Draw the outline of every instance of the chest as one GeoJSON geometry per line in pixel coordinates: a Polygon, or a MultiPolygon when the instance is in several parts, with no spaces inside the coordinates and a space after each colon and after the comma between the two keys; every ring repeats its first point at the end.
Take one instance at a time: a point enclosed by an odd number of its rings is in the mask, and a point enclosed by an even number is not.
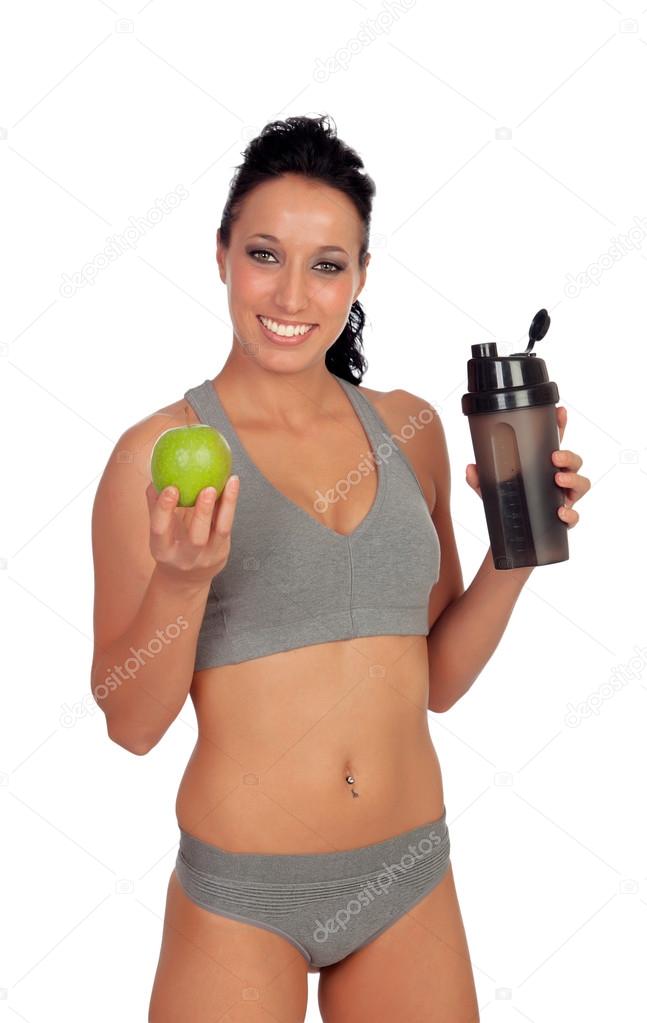
{"type": "Polygon", "coordinates": [[[238,436],[258,472],[273,494],[279,495],[328,529],[342,535],[350,535],[369,514],[378,494],[380,466],[366,433],[357,420],[344,419],[325,422],[303,434],[296,434],[278,429],[260,430],[249,427],[238,429],[238,436]]]}
{"type": "MultiPolygon", "coordinates": [[[[332,416],[301,433],[247,424],[237,424],[236,435],[254,466],[257,477],[275,497],[283,497],[289,505],[300,509],[325,528],[341,536],[348,536],[360,526],[378,500],[380,489],[380,472],[384,478],[389,470],[385,462],[393,455],[393,448],[386,445],[377,449],[357,416],[338,416],[332,416]]],[[[434,483],[428,465],[428,454],[420,443],[399,440],[401,449],[406,445],[406,456],[416,476],[429,508],[433,512],[436,496],[434,483]]],[[[399,439],[402,429],[402,412],[388,394],[370,391],[370,401],[391,436],[399,439]]],[[[187,421],[195,423],[200,421],[192,407],[184,402],[184,415],[187,421]]]]}

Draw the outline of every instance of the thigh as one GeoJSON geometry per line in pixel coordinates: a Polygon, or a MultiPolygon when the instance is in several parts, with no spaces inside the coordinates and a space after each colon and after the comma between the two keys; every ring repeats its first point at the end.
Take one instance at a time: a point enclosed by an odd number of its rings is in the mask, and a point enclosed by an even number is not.
{"type": "Polygon", "coordinates": [[[324,1023],[416,1023],[477,1023],[479,1016],[474,980],[465,931],[459,906],[450,862],[444,877],[429,894],[372,941],[340,962],[322,969],[319,984],[319,1005],[324,1023]]]}
{"type": "Polygon", "coordinates": [[[304,1023],[307,1001],[307,963],[298,950],[280,936],[255,926],[220,916],[197,905],[188,898],[173,871],[168,886],[161,948],[151,996],[148,1023],[214,1023],[263,1023],[276,1018],[285,1023],[304,1023]]]}

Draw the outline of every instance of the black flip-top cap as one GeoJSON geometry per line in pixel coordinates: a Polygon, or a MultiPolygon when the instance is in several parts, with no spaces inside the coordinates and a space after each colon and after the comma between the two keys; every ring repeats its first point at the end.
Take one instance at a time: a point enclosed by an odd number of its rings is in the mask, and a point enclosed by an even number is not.
{"type": "Polygon", "coordinates": [[[471,345],[472,357],[467,364],[468,393],[464,394],[461,403],[464,415],[517,409],[555,403],[560,400],[557,385],[549,380],[545,362],[534,353],[517,353],[506,356],[498,355],[496,342],[471,345]]]}

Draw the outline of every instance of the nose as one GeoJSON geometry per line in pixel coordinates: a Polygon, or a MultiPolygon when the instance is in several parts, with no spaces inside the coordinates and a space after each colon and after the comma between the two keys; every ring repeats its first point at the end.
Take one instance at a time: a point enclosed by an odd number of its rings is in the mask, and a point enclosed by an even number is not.
{"type": "Polygon", "coordinates": [[[308,282],[305,275],[297,265],[287,266],[282,271],[276,285],[275,299],[276,305],[290,315],[294,315],[303,309],[308,308],[309,300],[308,282]]]}

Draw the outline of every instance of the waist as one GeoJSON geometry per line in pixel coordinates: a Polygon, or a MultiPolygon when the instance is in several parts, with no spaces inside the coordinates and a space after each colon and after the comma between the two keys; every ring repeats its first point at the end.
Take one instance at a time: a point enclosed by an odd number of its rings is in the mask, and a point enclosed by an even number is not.
{"type": "MultiPolygon", "coordinates": [[[[222,880],[230,880],[241,886],[247,881],[267,881],[270,872],[273,886],[284,886],[292,892],[295,884],[308,883],[319,884],[324,881],[341,879],[346,882],[380,871],[385,866],[384,859],[400,858],[404,852],[409,852],[409,863],[394,864],[390,871],[393,877],[401,876],[414,865],[410,860],[435,852],[438,858],[447,856],[450,846],[446,806],[437,817],[374,843],[323,852],[305,853],[269,854],[273,858],[268,863],[268,854],[230,851],[215,844],[205,842],[180,827],[179,858],[193,872],[205,872],[222,880]],[[419,845],[419,849],[412,849],[412,845],[419,845]]],[[[344,888],[343,884],[334,889],[338,893],[344,888]]]]}
{"type": "Polygon", "coordinates": [[[378,841],[439,817],[445,804],[441,769],[428,729],[409,728],[404,721],[396,742],[391,732],[379,746],[379,734],[365,740],[361,723],[357,722],[357,739],[342,742],[338,736],[318,734],[315,727],[310,735],[295,742],[277,742],[273,750],[251,762],[242,762],[228,753],[224,734],[219,748],[199,739],[177,793],[176,811],[179,828],[221,848],[263,853],[300,851],[310,853],[359,846],[378,841]]]}
{"type": "Polygon", "coordinates": [[[198,717],[199,737],[181,783],[175,807],[181,828],[219,846],[260,852],[299,849],[312,852],[373,842],[440,815],[444,803],[440,769],[428,726],[428,658],[425,637],[394,635],[362,638],[304,648],[202,672],[195,678],[191,693],[198,717]]]}

